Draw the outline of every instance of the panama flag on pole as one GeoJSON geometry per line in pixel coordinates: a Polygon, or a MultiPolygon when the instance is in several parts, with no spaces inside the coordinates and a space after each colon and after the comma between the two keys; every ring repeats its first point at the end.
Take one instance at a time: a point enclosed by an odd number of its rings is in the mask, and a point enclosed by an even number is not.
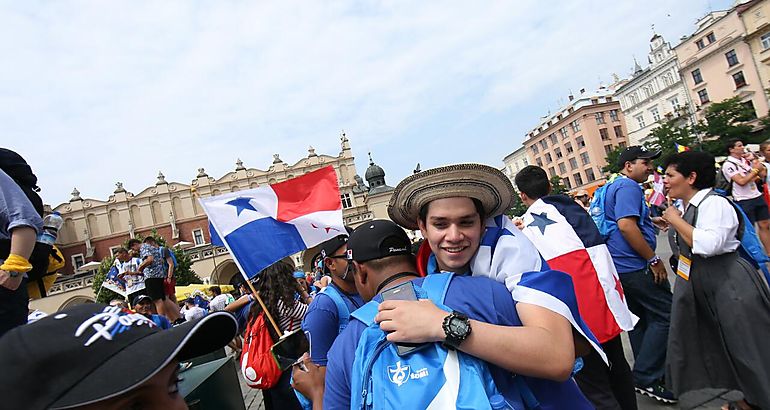
{"type": "Polygon", "coordinates": [[[532,204],[523,216],[523,232],[533,243],[551,268],[570,274],[573,281],[580,315],[601,344],[619,335],[622,330],[631,330],[638,319],[627,307],[621,284],[610,254],[594,222],[584,209],[567,196],[560,195],[542,197],[532,204]]]}
{"type": "Polygon", "coordinates": [[[230,252],[243,275],[247,278],[252,278],[265,268],[285,257],[314,246],[346,232],[343,224],[341,200],[336,173],[331,165],[315,171],[277,184],[200,199],[201,204],[220,241],[230,252]]]}

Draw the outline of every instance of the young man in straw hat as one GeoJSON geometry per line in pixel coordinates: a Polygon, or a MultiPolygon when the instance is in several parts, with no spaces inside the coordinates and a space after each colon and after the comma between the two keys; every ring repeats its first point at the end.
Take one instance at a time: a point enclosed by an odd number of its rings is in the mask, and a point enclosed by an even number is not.
{"type": "MultiPolygon", "coordinates": [[[[539,328],[542,332],[537,344],[542,351],[550,352],[553,360],[567,357],[574,361],[577,346],[586,347],[586,340],[606,360],[596,340],[580,317],[570,277],[565,273],[548,270],[534,245],[502,213],[510,207],[513,191],[510,180],[496,168],[477,164],[459,164],[428,170],[411,176],[399,183],[391,199],[388,210],[392,220],[407,229],[419,229],[425,239],[417,255],[418,270],[422,275],[448,271],[460,275],[486,276],[505,284],[517,303],[516,309],[524,326],[539,328]]],[[[444,341],[446,334],[441,326],[448,314],[429,302],[385,301],[380,305],[377,320],[383,330],[389,331],[388,340],[395,342],[427,342],[444,341]]],[[[460,345],[458,349],[516,373],[524,366],[532,366],[538,352],[526,355],[512,354],[512,342],[517,340],[517,328],[487,325],[473,346],[460,345]]],[[[539,366],[548,367],[548,363],[540,362],[539,366]]]]}

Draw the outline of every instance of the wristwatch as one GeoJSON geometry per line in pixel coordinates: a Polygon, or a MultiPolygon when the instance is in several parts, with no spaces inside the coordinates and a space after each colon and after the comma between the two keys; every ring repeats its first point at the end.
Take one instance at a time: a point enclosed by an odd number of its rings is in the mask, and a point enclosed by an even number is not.
{"type": "Polygon", "coordinates": [[[452,350],[457,349],[462,342],[470,335],[472,331],[469,318],[465,315],[459,312],[454,311],[444,318],[442,326],[445,334],[445,339],[442,346],[452,350]]]}
{"type": "Polygon", "coordinates": [[[661,258],[657,255],[655,255],[647,261],[650,266],[655,266],[661,262],[661,258]]]}

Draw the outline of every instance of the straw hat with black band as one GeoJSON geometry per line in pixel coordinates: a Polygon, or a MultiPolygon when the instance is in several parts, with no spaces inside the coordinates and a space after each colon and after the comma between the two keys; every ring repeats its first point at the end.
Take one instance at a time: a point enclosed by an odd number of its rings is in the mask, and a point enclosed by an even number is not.
{"type": "Polygon", "coordinates": [[[512,203],[514,190],[511,182],[500,170],[486,165],[469,163],[445,166],[420,172],[406,178],[397,185],[388,205],[388,212],[391,220],[405,228],[414,230],[418,229],[418,222],[420,209],[432,201],[439,199],[458,197],[474,198],[481,202],[486,217],[492,217],[500,215],[510,208],[512,203]]]}

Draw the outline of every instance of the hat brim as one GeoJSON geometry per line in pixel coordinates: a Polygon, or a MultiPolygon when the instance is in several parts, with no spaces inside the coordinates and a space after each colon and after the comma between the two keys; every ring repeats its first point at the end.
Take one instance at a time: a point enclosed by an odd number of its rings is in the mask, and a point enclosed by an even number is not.
{"type": "Polygon", "coordinates": [[[439,199],[458,197],[465,197],[477,199],[481,202],[486,217],[494,217],[500,215],[510,208],[514,191],[511,181],[498,169],[483,164],[456,164],[427,170],[408,177],[399,183],[395,189],[388,206],[388,212],[391,220],[405,228],[414,230],[418,228],[419,211],[424,206],[432,201],[439,199]]]}
{"type": "Polygon", "coordinates": [[[184,360],[199,356],[223,347],[233,339],[237,331],[237,323],[232,315],[226,312],[214,312],[196,321],[187,322],[167,330],[160,330],[138,340],[111,357],[52,404],[51,409],[64,409],[96,403],[119,396],[141,385],[154,376],[175,359],[184,360]]]}

